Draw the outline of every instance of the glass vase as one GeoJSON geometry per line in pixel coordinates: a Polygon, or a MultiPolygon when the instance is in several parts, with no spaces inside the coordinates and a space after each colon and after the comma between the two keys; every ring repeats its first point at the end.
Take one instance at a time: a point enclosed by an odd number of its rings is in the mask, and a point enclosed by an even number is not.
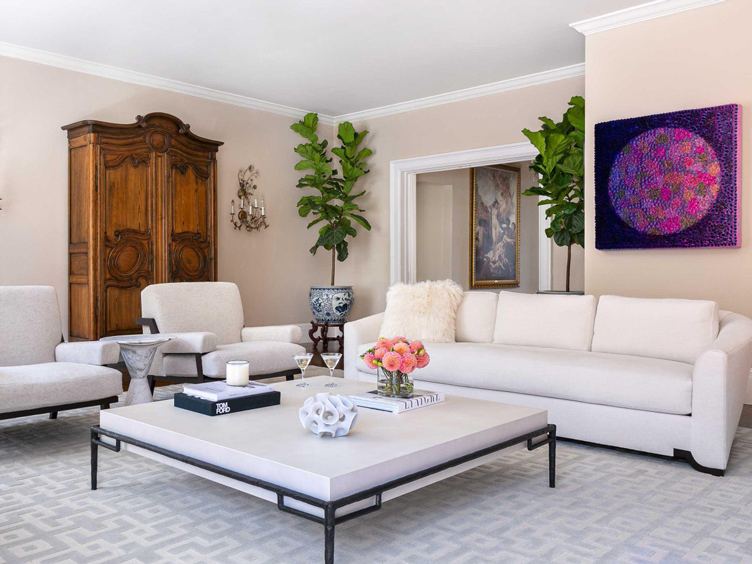
{"type": "Polygon", "coordinates": [[[411,398],[413,395],[413,382],[410,375],[397,371],[390,372],[381,367],[377,371],[377,394],[388,397],[411,398]]]}

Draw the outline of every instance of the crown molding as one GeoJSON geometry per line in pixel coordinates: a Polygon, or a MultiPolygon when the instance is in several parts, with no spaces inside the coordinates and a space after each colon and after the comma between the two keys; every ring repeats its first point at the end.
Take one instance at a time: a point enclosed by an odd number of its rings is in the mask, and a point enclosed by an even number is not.
{"type": "Polygon", "coordinates": [[[571,78],[585,75],[585,64],[581,63],[569,66],[469,88],[367,110],[340,115],[334,118],[336,123],[347,121],[351,122],[377,118],[436,106],[485,96],[571,78]]]}
{"type": "Polygon", "coordinates": [[[608,30],[693,9],[700,8],[723,2],[726,0],[657,0],[651,2],[570,24],[572,28],[586,36],[608,30]]]}
{"type": "MultiPolygon", "coordinates": [[[[308,112],[300,109],[182,82],[146,74],[50,52],[4,42],[0,42],[0,56],[14,58],[120,81],[169,91],[224,103],[299,119],[308,112]]],[[[335,125],[335,117],[319,114],[319,121],[324,124],[335,125]]]]}
{"type": "MultiPolygon", "coordinates": [[[[309,112],[302,109],[287,106],[191,84],[155,76],[50,52],[4,42],[0,42],[0,56],[19,59],[82,73],[173,92],[299,119],[309,112]]],[[[328,125],[336,125],[345,121],[361,121],[476,98],[585,75],[585,65],[582,63],[569,66],[479,86],[367,110],[335,116],[319,114],[320,123],[328,125]]]]}

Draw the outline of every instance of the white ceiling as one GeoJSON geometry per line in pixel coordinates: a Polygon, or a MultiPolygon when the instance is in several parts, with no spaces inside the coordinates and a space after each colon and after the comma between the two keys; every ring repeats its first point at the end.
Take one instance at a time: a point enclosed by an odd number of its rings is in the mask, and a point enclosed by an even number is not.
{"type": "Polygon", "coordinates": [[[570,23],[645,3],[639,0],[67,0],[1,0],[0,41],[46,51],[235,94],[335,116],[463,89],[584,62],[584,36],[569,27],[570,23]]]}

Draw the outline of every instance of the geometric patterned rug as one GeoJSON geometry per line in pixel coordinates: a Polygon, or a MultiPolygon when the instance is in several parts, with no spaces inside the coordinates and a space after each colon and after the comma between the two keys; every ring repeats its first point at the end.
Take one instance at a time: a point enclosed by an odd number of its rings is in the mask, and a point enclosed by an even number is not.
{"type": "MultiPolygon", "coordinates": [[[[564,442],[557,447],[557,488],[547,488],[547,449],[519,452],[385,503],[380,511],[336,527],[336,563],[437,562],[448,563],[517,562],[752,562],[752,429],[739,429],[725,478],[702,475],[683,463],[564,442]]],[[[323,526],[278,511],[273,504],[127,452],[116,454],[100,448],[100,490],[89,490],[89,426],[98,422],[97,407],[60,413],[56,421],[43,415],[0,422],[0,563],[147,563],[158,562],[317,563],[323,560],[323,526]]],[[[167,397],[175,388],[160,388],[156,397],[167,397]]]]}

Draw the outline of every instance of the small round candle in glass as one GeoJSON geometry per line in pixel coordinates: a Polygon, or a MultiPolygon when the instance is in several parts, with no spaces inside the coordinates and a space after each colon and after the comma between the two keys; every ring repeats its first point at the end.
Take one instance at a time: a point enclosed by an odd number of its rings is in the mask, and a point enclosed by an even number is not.
{"type": "Polygon", "coordinates": [[[226,384],[232,386],[247,386],[249,383],[249,361],[235,360],[226,362],[226,384]]]}

